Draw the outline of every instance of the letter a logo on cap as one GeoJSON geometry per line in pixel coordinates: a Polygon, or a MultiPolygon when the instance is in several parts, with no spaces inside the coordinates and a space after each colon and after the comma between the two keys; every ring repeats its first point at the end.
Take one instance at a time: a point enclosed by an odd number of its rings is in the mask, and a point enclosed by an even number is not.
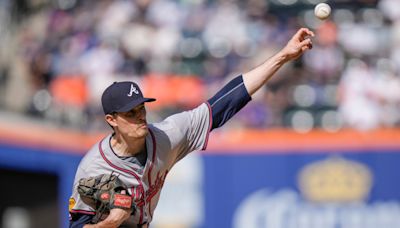
{"type": "Polygon", "coordinates": [[[138,94],[139,94],[139,93],[136,87],[135,88],[133,84],[131,84],[130,91],[130,92],[126,95],[130,97],[134,94],[132,93],[138,94]]]}

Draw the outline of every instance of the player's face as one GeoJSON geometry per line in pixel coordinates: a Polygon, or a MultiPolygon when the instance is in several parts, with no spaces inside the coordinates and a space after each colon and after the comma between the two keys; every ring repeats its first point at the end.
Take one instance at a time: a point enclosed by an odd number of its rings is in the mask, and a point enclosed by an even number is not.
{"type": "Polygon", "coordinates": [[[112,122],[116,125],[112,125],[117,129],[119,133],[126,136],[136,138],[141,138],[145,137],[148,133],[148,130],[146,118],[146,111],[145,106],[146,105],[142,104],[137,106],[131,110],[127,112],[123,112],[117,113],[113,115],[114,121],[112,122]]]}

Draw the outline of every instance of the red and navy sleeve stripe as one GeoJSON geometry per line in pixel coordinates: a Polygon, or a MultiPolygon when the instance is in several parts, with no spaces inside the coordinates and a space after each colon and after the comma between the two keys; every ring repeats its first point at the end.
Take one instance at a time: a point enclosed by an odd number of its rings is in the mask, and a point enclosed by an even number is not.
{"type": "Polygon", "coordinates": [[[210,105],[207,101],[206,103],[207,107],[208,107],[209,113],[209,124],[206,137],[205,142],[202,148],[202,150],[205,150],[206,149],[208,144],[209,135],[210,131],[211,133],[213,120],[212,115],[212,110],[210,105]]]}

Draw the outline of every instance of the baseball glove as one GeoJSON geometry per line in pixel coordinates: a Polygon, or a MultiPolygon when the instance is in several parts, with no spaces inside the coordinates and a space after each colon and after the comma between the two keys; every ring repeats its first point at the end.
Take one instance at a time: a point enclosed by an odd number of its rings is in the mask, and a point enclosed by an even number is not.
{"type": "Polygon", "coordinates": [[[103,215],[108,214],[111,209],[115,208],[132,209],[132,213],[136,212],[135,211],[135,206],[130,195],[129,195],[127,186],[115,175],[111,174],[105,174],[99,175],[95,177],[84,178],[80,179],[77,188],[83,202],[95,209],[96,214],[92,221],[93,223],[97,223],[101,219],[103,215]]]}

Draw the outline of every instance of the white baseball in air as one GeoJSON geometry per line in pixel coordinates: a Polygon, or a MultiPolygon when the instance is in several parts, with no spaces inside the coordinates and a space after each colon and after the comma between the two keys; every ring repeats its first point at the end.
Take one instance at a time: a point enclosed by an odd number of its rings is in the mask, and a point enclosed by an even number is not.
{"type": "Polygon", "coordinates": [[[329,17],[329,16],[331,12],[331,8],[328,4],[324,3],[320,3],[315,6],[314,11],[315,16],[320,19],[323,20],[329,17]]]}

